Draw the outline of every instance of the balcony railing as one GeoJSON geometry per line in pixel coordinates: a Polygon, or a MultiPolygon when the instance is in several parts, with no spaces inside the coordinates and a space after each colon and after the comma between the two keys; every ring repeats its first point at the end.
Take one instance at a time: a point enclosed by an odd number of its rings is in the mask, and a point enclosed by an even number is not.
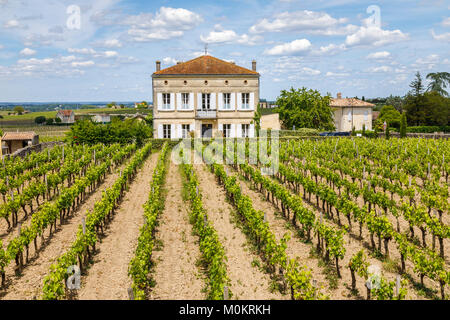
{"type": "Polygon", "coordinates": [[[217,118],[217,111],[215,110],[198,110],[196,114],[196,117],[202,119],[212,119],[217,118]]]}

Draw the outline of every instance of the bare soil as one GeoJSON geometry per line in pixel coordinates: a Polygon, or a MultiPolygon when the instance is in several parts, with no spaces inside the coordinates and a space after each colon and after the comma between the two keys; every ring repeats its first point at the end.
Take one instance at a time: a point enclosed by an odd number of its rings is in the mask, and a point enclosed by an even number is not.
{"type": "Polygon", "coordinates": [[[231,282],[232,299],[241,300],[266,300],[275,299],[279,300],[289,298],[281,294],[277,291],[271,292],[270,287],[271,280],[269,275],[263,272],[259,266],[262,264],[261,260],[256,254],[251,252],[251,245],[247,244],[246,238],[242,231],[236,226],[236,219],[233,218],[233,208],[226,200],[226,193],[217,183],[213,175],[205,165],[196,166],[196,172],[200,183],[199,190],[202,195],[203,205],[208,214],[208,219],[213,225],[218,234],[220,242],[223,245],[227,259],[227,274],[231,282]]]}
{"type": "Polygon", "coordinates": [[[153,171],[156,166],[159,153],[154,153],[144,162],[143,166],[139,171],[135,179],[131,184],[111,223],[108,227],[95,255],[93,259],[93,265],[89,269],[86,276],[82,278],[82,285],[77,297],[81,300],[125,300],[129,297],[127,289],[131,287],[131,280],[128,275],[128,266],[130,261],[134,255],[141,226],[144,224],[144,211],[143,206],[148,198],[153,171]]]}
{"type": "Polygon", "coordinates": [[[153,255],[153,259],[156,263],[152,277],[156,283],[150,294],[150,300],[202,300],[206,298],[204,291],[205,284],[202,273],[196,265],[200,257],[200,252],[196,237],[192,233],[192,229],[188,216],[189,204],[183,201],[182,194],[182,180],[179,166],[176,165],[170,161],[167,176],[166,186],[167,194],[164,211],[160,217],[160,225],[156,233],[156,239],[162,242],[162,248],[158,251],[154,251],[153,255]]]}

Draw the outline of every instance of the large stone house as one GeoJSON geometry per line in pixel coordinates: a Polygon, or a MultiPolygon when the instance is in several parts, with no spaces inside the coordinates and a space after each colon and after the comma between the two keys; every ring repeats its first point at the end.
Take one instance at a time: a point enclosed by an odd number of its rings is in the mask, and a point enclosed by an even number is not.
{"type": "Polygon", "coordinates": [[[195,59],[161,70],[161,63],[156,61],[156,71],[152,76],[154,107],[154,118],[153,125],[155,138],[186,138],[193,134],[196,137],[216,137],[221,135],[225,137],[254,137],[255,131],[253,120],[255,112],[259,99],[260,75],[256,70],[256,61],[252,61],[252,70],[241,67],[233,63],[227,62],[208,55],[204,55],[195,59]]]}
{"type": "Polygon", "coordinates": [[[57,114],[56,115],[57,118],[61,119],[61,123],[67,124],[71,124],[75,123],[75,113],[71,110],[59,110],[57,114]]]}
{"type": "Polygon", "coordinates": [[[332,99],[330,105],[334,112],[334,119],[336,131],[341,132],[347,132],[352,131],[353,126],[357,131],[362,130],[364,124],[366,130],[372,130],[372,115],[373,109],[375,105],[358,99],[352,98],[342,98],[341,92],[340,94],[339,92],[336,99],[332,99]]]}

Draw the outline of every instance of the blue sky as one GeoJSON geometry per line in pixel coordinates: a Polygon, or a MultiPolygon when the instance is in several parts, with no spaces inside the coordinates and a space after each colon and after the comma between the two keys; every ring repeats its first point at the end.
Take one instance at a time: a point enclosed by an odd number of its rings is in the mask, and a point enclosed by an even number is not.
{"type": "Polygon", "coordinates": [[[429,72],[450,71],[450,0],[399,0],[395,1],[311,0],[148,1],[128,0],[0,0],[0,101],[18,102],[75,101],[127,101],[152,100],[151,75],[155,70],[155,60],[161,60],[164,68],[181,61],[186,61],[202,54],[206,42],[211,55],[250,68],[252,59],[257,59],[257,67],[261,75],[261,98],[276,99],[282,89],[305,87],[317,89],[324,94],[342,92],[344,96],[374,97],[405,94],[417,70],[425,76],[429,72]]]}

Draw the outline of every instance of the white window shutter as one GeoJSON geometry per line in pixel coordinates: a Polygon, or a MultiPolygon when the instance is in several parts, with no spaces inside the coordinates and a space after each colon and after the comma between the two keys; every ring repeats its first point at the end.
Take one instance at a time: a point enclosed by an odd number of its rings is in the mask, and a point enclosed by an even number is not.
{"type": "Polygon", "coordinates": [[[158,138],[161,139],[164,137],[163,134],[163,126],[164,125],[160,124],[158,126],[158,138]]]}
{"type": "Polygon", "coordinates": [[[182,108],[182,104],[181,93],[176,93],[177,101],[176,99],[177,103],[177,110],[183,109],[182,108]]]}
{"type": "Polygon", "coordinates": [[[218,110],[223,110],[224,104],[223,97],[223,93],[219,93],[218,96],[218,110]]]}
{"type": "Polygon", "coordinates": [[[352,121],[352,112],[350,109],[348,112],[348,121],[352,121]]]}
{"type": "Polygon", "coordinates": [[[174,124],[171,124],[170,127],[170,132],[171,130],[170,135],[171,139],[177,138],[176,137],[176,128],[174,124]]]}
{"type": "Polygon", "coordinates": [[[234,110],[236,110],[236,93],[231,93],[231,108],[234,110]]]}
{"type": "Polygon", "coordinates": [[[194,110],[194,93],[189,93],[189,100],[190,110],[194,110]]]}
{"type": "Polygon", "coordinates": [[[157,108],[158,110],[162,110],[162,101],[163,103],[162,93],[157,93],[157,108]]]}
{"type": "Polygon", "coordinates": [[[201,110],[202,108],[202,93],[198,93],[197,96],[197,110],[201,110]]]}
{"type": "Polygon", "coordinates": [[[242,132],[242,124],[238,124],[237,127],[237,138],[239,138],[243,137],[242,132]]]}
{"type": "Polygon", "coordinates": [[[182,126],[181,124],[177,124],[177,138],[181,139],[182,137],[182,126]]]}
{"type": "Polygon", "coordinates": [[[249,109],[251,110],[255,110],[255,95],[252,91],[252,93],[250,93],[249,109]]]}
{"type": "Polygon", "coordinates": [[[218,129],[223,135],[223,124],[219,123],[221,124],[218,124],[218,129]]]}
{"type": "Polygon", "coordinates": [[[249,133],[249,138],[254,138],[255,136],[255,126],[254,124],[250,124],[249,133]]]}
{"type": "Polygon", "coordinates": [[[237,93],[237,110],[242,110],[242,93],[237,93]]]}
{"type": "Polygon", "coordinates": [[[231,131],[230,136],[231,138],[235,138],[236,136],[236,126],[235,124],[231,124],[231,131]]]}
{"type": "Polygon", "coordinates": [[[211,93],[210,98],[211,99],[210,104],[211,110],[216,110],[216,93],[211,93]]]}
{"type": "Polygon", "coordinates": [[[170,93],[170,110],[175,110],[175,95],[174,93],[170,93]]]}

